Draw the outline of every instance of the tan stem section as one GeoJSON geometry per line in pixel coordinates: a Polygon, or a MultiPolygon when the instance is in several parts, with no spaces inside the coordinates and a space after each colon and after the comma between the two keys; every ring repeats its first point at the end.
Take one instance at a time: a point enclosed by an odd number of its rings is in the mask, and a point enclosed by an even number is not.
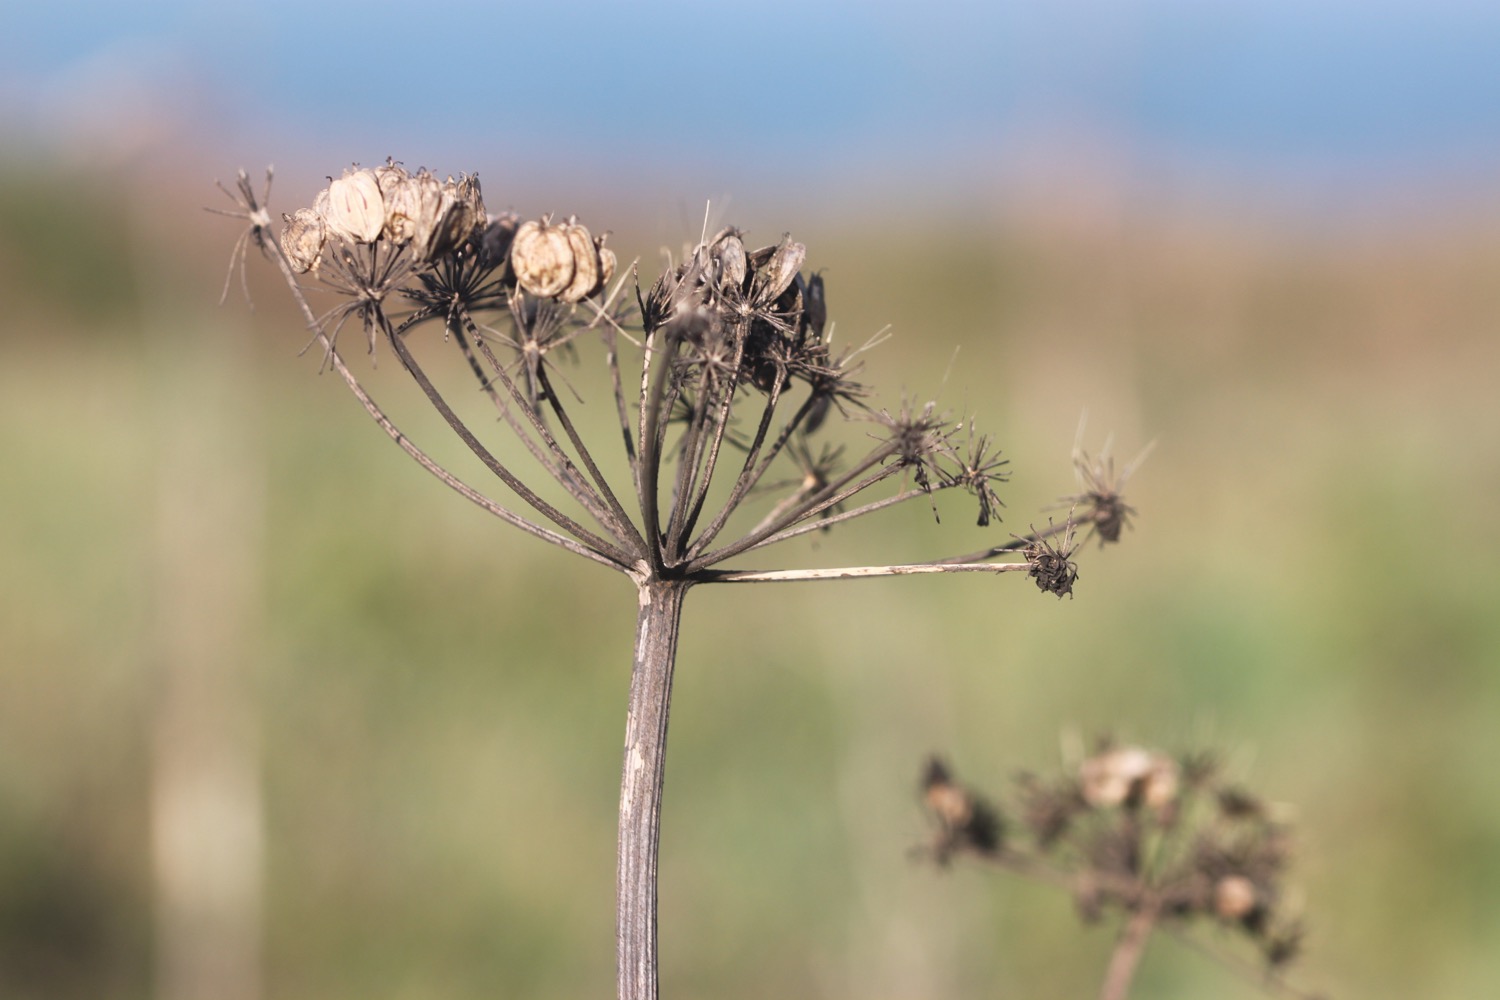
{"type": "Polygon", "coordinates": [[[654,581],[642,584],[623,760],[617,853],[617,971],[619,1000],[656,1000],[658,995],[657,914],[657,861],[669,706],[682,604],[687,587],[686,583],[654,581]]]}

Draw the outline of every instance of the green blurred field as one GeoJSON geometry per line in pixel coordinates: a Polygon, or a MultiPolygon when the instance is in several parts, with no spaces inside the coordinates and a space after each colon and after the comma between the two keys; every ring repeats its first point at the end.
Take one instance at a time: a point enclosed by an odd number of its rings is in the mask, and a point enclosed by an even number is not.
{"type": "MultiPolygon", "coordinates": [[[[1340,222],[1258,218],[1243,206],[1070,198],[1060,192],[899,222],[831,216],[742,220],[769,243],[790,227],[826,273],[839,340],[857,343],[889,322],[897,337],[869,357],[868,380],[891,405],[907,392],[976,412],[1013,460],[1005,524],[980,533],[965,508],[947,507],[940,527],[920,504],[778,554],[788,564],[868,562],[965,551],[1026,524],[1074,485],[1067,457],[1083,409],[1092,449],[1113,429],[1120,459],[1158,442],[1129,495],[1142,514],[1122,547],[1084,553],[1076,601],[1045,599],[1018,576],[696,590],[689,599],[674,708],[662,855],[663,992],[675,997],[1079,997],[1097,990],[1110,930],[1079,928],[1066,898],[976,870],[932,871],[906,855],[925,833],[913,787],[923,757],[942,751],[970,781],[998,791],[1018,768],[1053,766],[1061,734],[1110,732],[1169,748],[1215,744],[1248,783],[1296,811],[1309,950],[1297,981],[1341,998],[1480,997],[1500,992],[1500,579],[1494,497],[1500,493],[1500,206],[1475,205],[1441,216],[1395,208],[1340,222]]],[[[254,314],[238,298],[214,308],[234,224],[197,213],[212,188],[132,191],[12,170],[0,194],[0,876],[0,994],[18,999],[152,996],[151,753],[170,665],[196,662],[254,752],[264,817],[264,996],[278,1000],[603,996],[612,988],[614,824],[634,602],[627,582],[518,536],[442,489],[388,443],[314,357],[296,357],[305,337],[258,262],[254,314]]],[[[1136,996],[1162,999],[1260,994],[1165,939],[1149,953],[1136,996]]],[[[371,384],[415,438],[472,473],[384,354],[371,384]]],[[[633,206],[611,243],[654,276],[660,231],[633,206]]]]}

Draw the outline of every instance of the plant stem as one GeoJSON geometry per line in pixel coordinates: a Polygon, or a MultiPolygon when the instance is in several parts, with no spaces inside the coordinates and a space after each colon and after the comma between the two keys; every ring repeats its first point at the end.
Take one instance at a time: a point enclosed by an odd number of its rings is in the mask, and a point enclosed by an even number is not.
{"type": "Polygon", "coordinates": [[[1099,1000],[1124,1000],[1128,996],[1135,972],[1156,923],[1157,913],[1155,906],[1145,904],[1133,912],[1122,930],[1112,955],[1099,996],[1099,1000]]]}
{"type": "Polygon", "coordinates": [[[617,852],[617,979],[619,1000],[657,1000],[657,864],[661,805],[670,696],[682,605],[690,581],[650,579],[640,582],[640,602],[623,759],[617,852]]]}

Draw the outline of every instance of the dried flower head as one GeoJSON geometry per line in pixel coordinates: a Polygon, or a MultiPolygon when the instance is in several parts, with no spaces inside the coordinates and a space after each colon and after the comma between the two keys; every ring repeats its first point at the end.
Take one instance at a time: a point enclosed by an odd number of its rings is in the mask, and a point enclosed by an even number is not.
{"type": "MultiPolygon", "coordinates": [[[[644,293],[636,266],[633,303],[619,281],[605,294],[619,261],[580,221],[488,219],[476,175],[439,178],[424,168],[412,174],[390,159],[376,170],[350,169],[291,215],[279,246],[264,236],[268,217],[242,183],[253,238],[269,249],[325,359],[383,431],[428,472],[494,517],[548,544],[623,573],[638,587],[641,615],[631,697],[632,720],[666,710],[682,592],[696,585],[1025,569],[1044,592],[1069,594],[1078,572],[1071,562],[1073,523],[1008,544],[925,563],[781,570],[725,567],[729,562],[802,535],[916,500],[937,506],[936,494],[959,487],[978,497],[980,525],[997,520],[1004,459],[964,420],[947,417],[932,401],[907,399],[895,414],[868,406],[853,358],[882,339],[879,332],[857,350],[833,353],[823,277],[802,274],[807,248],[789,236],[749,253],[741,231],[729,227],[685,250],[644,293]],[[495,499],[453,474],[399,430],[341,357],[337,337],[351,319],[363,327],[372,354],[383,339],[438,415],[499,484],[495,499]],[[556,362],[598,347],[618,429],[594,441],[571,410],[580,399],[556,362]],[[808,441],[836,416],[870,419],[876,428],[862,455],[843,461],[841,448],[808,441]],[[450,403],[450,379],[471,377],[460,392],[477,393],[495,410],[486,423],[472,422],[450,403]],[[337,296],[334,306],[316,314],[299,272],[337,296]],[[428,351],[458,350],[463,364],[428,369],[428,351]],[[515,435],[526,473],[509,464],[519,449],[493,447],[494,433],[515,435]],[[624,476],[609,476],[601,448],[623,451],[624,476]],[[775,496],[760,519],[744,516],[748,499],[775,496]],[[768,488],[789,462],[797,474],[768,488]],[[415,335],[435,325],[442,336],[415,335]]],[[[654,996],[655,844],[665,726],[631,725],[627,754],[648,766],[625,768],[621,810],[622,906],[621,973],[643,996],[654,996]]],[[[958,850],[992,858],[1007,857],[1000,814],[931,764],[923,792],[941,828],[932,854],[943,860],[958,850]]],[[[1123,866],[1133,854],[1127,834],[1098,839],[1123,866]]],[[[1053,834],[1061,845],[1080,824],[1078,799],[1053,834]]]]}
{"type": "Polygon", "coordinates": [[[1098,458],[1093,458],[1080,446],[1086,419],[1086,414],[1079,426],[1072,457],[1076,477],[1080,488],[1078,493],[1060,499],[1054,508],[1067,507],[1073,510],[1078,522],[1087,526],[1101,545],[1116,543],[1136,512],[1123,498],[1123,491],[1134,472],[1148,456],[1154,445],[1148,445],[1133,461],[1117,472],[1108,439],[1098,458]]]}
{"type": "Polygon", "coordinates": [[[1043,593],[1052,593],[1060,598],[1065,595],[1071,596],[1074,583],[1078,577],[1078,570],[1071,557],[1075,549],[1073,542],[1073,521],[1070,515],[1062,531],[1061,541],[1055,544],[1049,536],[1054,533],[1050,528],[1047,534],[1037,533],[1033,525],[1033,535],[1027,539],[1021,539],[1024,543],[1021,552],[1029,567],[1028,574],[1043,593]]]}
{"type": "MultiPolygon", "coordinates": [[[[1281,912],[1282,884],[1291,853],[1286,829],[1268,818],[1265,808],[1224,810],[1224,801],[1247,802],[1251,797],[1222,783],[1213,769],[1202,765],[1214,755],[1190,752],[1180,758],[1141,746],[1104,744],[1075,769],[1048,778],[1028,771],[1017,776],[1018,810],[1031,839],[1009,837],[997,851],[972,853],[1006,870],[1070,888],[1082,919],[1093,922],[1115,911],[1151,928],[1164,924],[1183,931],[1200,919],[1232,930],[1254,945],[1269,969],[1276,970],[1298,953],[1302,935],[1300,923],[1281,912]]],[[[945,766],[933,759],[923,773],[924,804],[941,826],[935,845],[922,851],[944,864],[954,852],[972,848],[961,834],[979,796],[956,783],[945,766]]]]}
{"type": "Polygon", "coordinates": [[[939,863],[946,864],[955,852],[969,851],[982,855],[992,855],[1002,849],[1003,824],[999,815],[988,803],[954,782],[947,767],[941,759],[933,756],[925,767],[921,783],[922,799],[938,828],[929,852],[939,863]]]}

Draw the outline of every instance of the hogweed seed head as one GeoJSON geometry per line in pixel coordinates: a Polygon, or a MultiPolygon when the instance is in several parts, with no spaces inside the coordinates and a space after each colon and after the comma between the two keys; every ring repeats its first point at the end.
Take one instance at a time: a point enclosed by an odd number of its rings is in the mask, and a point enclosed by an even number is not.
{"type": "MultiPolygon", "coordinates": [[[[1278,969],[1299,952],[1302,935],[1301,923],[1285,914],[1279,900],[1290,855],[1288,830],[1268,817],[1263,807],[1227,816],[1221,805],[1227,797],[1249,799],[1248,793],[1231,789],[1199,765],[1207,756],[1190,753],[1177,757],[1145,747],[1104,745],[1075,771],[1044,777],[1028,772],[1017,775],[1018,813],[1030,838],[1011,836],[987,856],[954,831],[962,829],[971,803],[983,801],[972,791],[959,785],[946,765],[934,759],[923,768],[923,803],[941,829],[935,845],[921,850],[944,865],[954,853],[967,852],[1006,870],[1069,887],[1084,921],[1098,920],[1112,909],[1184,928],[1198,918],[1236,931],[1255,945],[1268,968],[1278,969]]],[[[986,803],[996,828],[1005,828],[1006,809],[986,803]]]]}

